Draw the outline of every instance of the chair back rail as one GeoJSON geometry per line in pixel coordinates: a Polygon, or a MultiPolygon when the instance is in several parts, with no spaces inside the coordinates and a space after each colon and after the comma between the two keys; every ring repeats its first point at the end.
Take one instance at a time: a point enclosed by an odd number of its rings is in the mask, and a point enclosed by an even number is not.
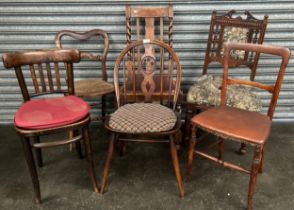
{"type": "Polygon", "coordinates": [[[242,43],[224,43],[224,73],[223,77],[224,77],[222,86],[221,99],[221,104],[225,106],[226,99],[226,95],[227,85],[236,84],[241,84],[258,88],[262,89],[272,94],[267,114],[271,120],[274,114],[275,108],[281,87],[285,71],[290,58],[291,53],[289,49],[284,47],[275,46],[267,45],[254,44],[242,43]],[[269,85],[254,81],[246,81],[238,79],[228,77],[229,62],[231,58],[229,55],[232,50],[243,50],[247,52],[252,52],[260,54],[261,53],[273,55],[281,57],[281,64],[277,74],[277,78],[274,85],[269,85]]]}
{"type": "Polygon", "coordinates": [[[59,93],[74,95],[73,73],[73,63],[76,63],[80,61],[80,52],[75,49],[59,49],[55,50],[49,50],[35,51],[19,53],[7,53],[3,55],[3,61],[5,68],[14,68],[16,73],[17,78],[20,86],[24,101],[28,101],[32,97],[48,94],[59,93]],[[30,73],[34,91],[30,91],[31,89],[24,75],[26,75],[30,73]],[[62,83],[60,77],[61,73],[66,75],[66,80],[62,83]],[[62,85],[64,83],[67,85],[62,85]]]}

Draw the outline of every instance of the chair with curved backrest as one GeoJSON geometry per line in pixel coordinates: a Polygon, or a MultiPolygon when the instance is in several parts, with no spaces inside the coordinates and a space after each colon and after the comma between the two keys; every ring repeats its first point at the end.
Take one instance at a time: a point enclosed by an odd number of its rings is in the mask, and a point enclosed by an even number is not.
{"type": "MultiPolygon", "coordinates": [[[[90,98],[97,97],[101,96],[102,108],[102,120],[105,116],[106,102],[106,95],[114,92],[114,88],[113,85],[107,82],[106,61],[109,48],[109,39],[107,34],[104,30],[98,29],[94,29],[86,32],[78,32],[66,30],[63,30],[57,33],[55,40],[56,47],[62,49],[66,42],[71,48],[74,44],[76,48],[82,44],[90,44],[95,45],[95,49],[90,49],[94,52],[87,52],[90,50],[85,48],[80,49],[81,53],[81,59],[89,60],[96,62],[101,62],[101,78],[103,79],[98,79],[98,70],[97,72],[96,79],[81,79],[75,81],[75,95],[84,98],[90,98]],[[101,53],[96,53],[99,49],[97,43],[102,45],[101,53]],[[74,39],[74,42],[71,40],[74,39]]],[[[96,63],[94,68],[97,68],[96,63]]],[[[91,67],[86,66],[90,69],[91,67]]]]}
{"type": "Polygon", "coordinates": [[[102,177],[101,192],[105,192],[106,183],[115,144],[115,141],[131,142],[134,141],[140,142],[169,143],[173,165],[181,198],[184,194],[177,153],[174,140],[176,134],[180,128],[181,121],[179,116],[176,115],[175,110],[180,89],[181,67],[178,58],[173,50],[166,44],[157,40],[142,40],[140,41],[135,41],[128,45],[120,54],[115,62],[114,73],[114,78],[115,90],[118,108],[105,123],[105,127],[111,132],[111,135],[107,157],[104,166],[102,177]],[[140,61],[129,63],[130,59],[137,58],[138,51],[142,55],[140,61]],[[153,48],[154,52],[145,51],[146,48],[153,48]],[[151,138],[145,139],[135,139],[139,136],[151,138]],[[129,70],[132,72],[132,81],[128,75],[129,70]],[[157,137],[168,137],[168,139],[158,139],[157,137]],[[153,78],[159,78],[158,82],[153,78]]]}
{"type": "MultiPolygon", "coordinates": [[[[224,64],[223,53],[224,49],[223,46],[225,42],[255,43],[259,44],[263,43],[265,33],[268,20],[268,16],[264,16],[264,19],[259,20],[252,16],[250,12],[245,11],[246,18],[239,17],[234,17],[235,11],[232,10],[227,13],[222,15],[217,15],[216,11],[212,12],[204,65],[202,75],[194,85],[190,87],[187,95],[185,139],[186,143],[189,139],[190,124],[189,123],[194,111],[198,112],[220,104],[221,86],[222,77],[217,75],[217,72],[213,74],[207,74],[209,64],[214,63],[224,64]]],[[[241,86],[232,86],[228,91],[229,105],[235,107],[257,112],[261,111],[262,105],[259,97],[248,89],[241,86]]],[[[259,57],[258,53],[253,55],[242,51],[231,51],[231,59],[229,63],[230,67],[239,67],[239,69],[246,72],[249,67],[250,73],[250,80],[254,80],[259,57]],[[244,71],[241,67],[245,68],[244,71]]],[[[245,152],[243,143],[240,150],[241,154],[245,152]]]]}
{"type": "Polygon", "coordinates": [[[258,172],[262,172],[264,156],[264,149],[266,141],[270,133],[271,121],[273,117],[284,75],[290,56],[290,50],[283,47],[243,43],[226,43],[224,46],[224,73],[221,94],[221,106],[215,107],[202,112],[191,119],[191,133],[192,133],[189,145],[188,159],[186,173],[186,180],[191,172],[193,159],[196,156],[200,156],[221,164],[222,165],[245,173],[250,174],[250,179],[248,195],[247,209],[252,209],[252,200],[258,172]],[[280,58],[281,62],[278,67],[277,79],[274,84],[270,85],[253,81],[249,81],[228,77],[228,72],[230,57],[229,58],[230,53],[236,50],[241,50],[247,53],[260,54],[260,55],[265,54],[271,58],[276,57],[280,58]],[[271,94],[267,115],[265,115],[260,113],[227,106],[225,101],[229,99],[227,92],[229,90],[228,85],[240,84],[257,88],[266,91],[271,94]],[[240,166],[225,161],[223,157],[224,147],[224,140],[228,140],[250,144],[255,147],[251,170],[248,170],[240,166]],[[198,139],[196,137],[196,129],[199,128],[218,137],[218,157],[215,157],[201,151],[195,149],[196,143],[198,139]]]}
{"type": "Polygon", "coordinates": [[[17,134],[20,135],[26,159],[33,184],[35,193],[35,201],[40,204],[41,200],[40,188],[37,171],[32,152],[35,148],[38,165],[42,166],[41,148],[47,148],[64,145],[83,140],[85,147],[89,175],[94,192],[98,192],[98,188],[92,160],[91,147],[88,125],[90,121],[88,104],[78,97],[74,96],[73,69],[73,63],[80,62],[80,52],[75,49],[68,49],[66,50],[59,50],[35,51],[19,53],[8,53],[3,55],[3,61],[5,68],[14,68],[22,94],[24,102],[17,111],[14,119],[14,123],[17,134]],[[67,132],[71,130],[81,131],[83,134],[77,135],[70,139],[63,139],[41,142],[41,136],[63,132],[67,132]],[[43,97],[48,95],[54,96],[45,98],[43,97]]]}

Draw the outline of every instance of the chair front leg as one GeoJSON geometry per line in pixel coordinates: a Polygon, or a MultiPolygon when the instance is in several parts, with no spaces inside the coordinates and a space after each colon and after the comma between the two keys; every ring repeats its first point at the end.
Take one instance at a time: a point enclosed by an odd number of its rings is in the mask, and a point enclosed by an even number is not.
{"type": "Polygon", "coordinates": [[[253,207],[253,195],[255,190],[256,182],[258,171],[259,170],[262,157],[262,154],[263,146],[257,145],[255,148],[255,150],[252,164],[251,169],[249,186],[248,193],[247,210],[251,210],[253,207]]]}
{"type": "Polygon", "coordinates": [[[190,128],[191,126],[190,122],[193,114],[192,106],[191,104],[187,102],[186,108],[186,112],[185,127],[185,133],[184,137],[185,135],[184,142],[182,143],[187,144],[188,144],[190,136],[190,128]]]}
{"type": "Polygon", "coordinates": [[[30,139],[25,137],[21,137],[21,140],[24,152],[25,157],[29,170],[34,188],[35,198],[35,202],[39,204],[41,203],[41,197],[39,181],[37,171],[34,160],[32,150],[30,143],[30,139]]]}
{"type": "Polygon", "coordinates": [[[193,158],[194,158],[194,151],[196,144],[196,127],[194,126],[192,126],[191,131],[191,137],[189,141],[189,142],[188,159],[186,169],[185,181],[187,181],[189,177],[190,173],[191,174],[193,158]]]}
{"type": "Polygon", "coordinates": [[[88,172],[89,176],[92,186],[94,192],[99,192],[98,184],[97,183],[96,179],[96,175],[94,167],[92,152],[91,143],[89,132],[89,130],[88,126],[86,126],[82,129],[83,133],[83,139],[86,155],[86,157],[88,165],[88,172]]]}
{"type": "Polygon", "coordinates": [[[107,157],[104,164],[104,168],[102,173],[101,184],[101,193],[104,193],[105,191],[106,184],[107,178],[108,175],[111,162],[114,148],[115,143],[116,135],[117,134],[113,133],[112,132],[111,137],[109,144],[108,150],[107,157]]]}
{"type": "MultiPolygon", "coordinates": [[[[41,148],[34,148],[37,161],[37,165],[40,167],[44,167],[43,166],[42,151],[41,148]]],[[[36,143],[40,143],[40,139],[39,136],[35,136],[37,137],[33,137],[33,142],[36,143]]]]}
{"type": "MultiPolygon", "coordinates": [[[[81,147],[81,142],[80,141],[76,141],[75,144],[75,148],[77,152],[78,157],[81,159],[83,159],[83,155],[81,147]]],[[[72,131],[73,133],[73,137],[76,137],[77,136],[79,131],[77,130],[72,131]]]]}
{"type": "Polygon", "coordinates": [[[174,137],[172,134],[168,137],[170,137],[170,149],[172,161],[175,174],[176,177],[179,190],[179,194],[181,198],[184,197],[184,192],[182,180],[180,170],[179,164],[177,151],[176,146],[174,141],[174,137]]]}

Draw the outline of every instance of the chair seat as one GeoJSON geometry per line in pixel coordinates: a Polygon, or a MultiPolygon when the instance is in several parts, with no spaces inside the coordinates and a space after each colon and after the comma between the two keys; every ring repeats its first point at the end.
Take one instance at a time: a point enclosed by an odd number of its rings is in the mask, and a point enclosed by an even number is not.
{"type": "Polygon", "coordinates": [[[105,94],[110,93],[114,91],[114,87],[113,84],[108,83],[103,80],[90,79],[87,79],[83,80],[79,80],[75,81],[75,95],[76,95],[80,97],[91,97],[100,96],[105,94]]]}
{"type": "Polygon", "coordinates": [[[20,106],[16,113],[14,118],[15,126],[28,129],[34,129],[51,128],[60,126],[65,125],[76,122],[81,119],[88,115],[89,111],[89,105],[82,100],[78,97],[74,96],[67,96],[63,97],[59,97],[42,99],[31,100],[26,102],[20,106]]]}
{"type": "MultiPolygon", "coordinates": [[[[191,86],[188,92],[187,97],[187,102],[202,105],[209,105],[216,106],[220,105],[221,98],[221,94],[222,76],[214,76],[206,74],[200,77],[195,85],[191,86]]],[[[227,91],[227,106],[234,107],[250,111],[261,112],[262,108],[262,103],[260,97],[252,92],[251,88],[240,85],[229,85],[227,91]]]]}
{"type": "Polygon", "coordinates": [[[135,103],[131,104],[127,104],[118,108],[113,114],[111,114],[109,122],[109,126],[113,129],[119,132],[126,133],[152,133],[166,131],[171,130],[175,126],[177,119],[176,114],[170,109],[166,107],[159,104],[149,103],[135,103]]]}
{"type": "Polygon", "coordinates": [[[270,118],[268,116],[255,112],[248,111],[232,107],[224,106],[217,106],[219,107],[214,107],[195,116],[191,119],[191,123],[195,124],[204,130],[225,138],[256,144],[263,144],[267,138],[270,132],[271,122],[270,118]]]}

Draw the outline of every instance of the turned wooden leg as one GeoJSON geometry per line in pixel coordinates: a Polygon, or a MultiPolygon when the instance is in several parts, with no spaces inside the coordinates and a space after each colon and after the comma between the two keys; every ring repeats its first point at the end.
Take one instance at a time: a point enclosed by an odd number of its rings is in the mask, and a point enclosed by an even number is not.
{"type": "Polygon", "coordinates": [[[263,172],[264,162],[264,151],[265,147],[263,147],[262,150],[262,155],[260,164],[259,169],[259,171],[257,172],[262,173],[263,172]]]}
{"type": "MultiPolygon", "coordinates": [[[[37,162],[38,167],[43,167],[42,151],[41,148],[34,148],[36,156],[37,162]]],[[[35,136],[37,137],[31,137],[33,138],[33,142],[36,143],[40,143],[40,139],[39,136],[35,136]]]]}
{"type": "Polygon", "coordinates": [[[84,141],[85,153],[88,165],[88,172],[89,176],[92,186],[94,192],[99,192],[99,190],[97,182],[96,177],[93,160],[91,145],[90,135],[89,134],[89,130],[88,126],[87,126],[82,129],[83,131],[83,137],[84,141]]]}
{"type": "Polygon", "coordinates": [[[104,94],[101,98],[102,108],[101,107],[102,111],[101,109],[102,115],[102,122],[106,121],[105,120],[106,111],[105,113],[106,101],[106,97],[104,94]]]}
{"type": "Polygon", "coordinates": [[[189,142],[188,159],[186,169],[185,181],[187,181],[190,174],[191,174],[193,158],[194,158],[194,151],[196,144],[196,127],[194,126],[192,126],[191,131],[191,140],[190,138],[189,142]]]}
{"type": "Polygon", "coordinates": [[[107,178],[109,171],[110,166],[113,153],[115,142],[116,135],[117,134],[113,133],[112,132],[111,137],[109,144],[108,150],[107,157],[104,164],[104,168],[102,173],[101,184],[101,193],[104,193],[105,191],[106,184],[107,178]]]}
{"type": "Polygon", "coordinates": [[[41,198],[39,181],[37,172],[33,156],[32,151],[31,144],[30,146],[29,138],[22,137],[21,140],[23,146],[25,157],[29,170],[34,188],[35,198],[35,202],[37,203],[41,203],[41,198]]]}
{"type": "Polygon", "coordinates": [[[247,210],[252,210],[253,206],[253,196],[255,189],[257,176],[261,161],[262,157],[262,146],[258,146],[260,145],[256,146],[254,154],[252,166],[251,168],[250,179],[248,193],[247,210]]]}
{"type": "Polygon", "coordinates": [[[219,142],[218,145],[218,158],[219,160],[223,160],[224,146],[224,140],[222,138],[218,137],[219,142]]]}
{"type": "Polygon", "coordinates": [[[123,156],[125,154],[126,150],[126,143],[123,141],[119,141],[120,145],[120,156],[123,156]]]}
{"type": "Polygon", "coordinates": [[[246,154],[247,150],[246,145],[245,143],[241,143],[240,147],[238,151],[239,154],[242,155],[246,154]]]}
{"type": "Polygon", "coordinates": [[[184,192],[182,180],[180,170],[177,151],[175,144],[173,135],[170,135],[170,149],[172,161],[175,174],[176,177],[179,190],[179,194],[181,198],[184,196],[184,192]]]}
{"type": "MultiPolygon", "coordinates": [[[[83,159],[83,155],[81,147],[81,142],[80,141],[76,141],[75,144],[75,148],[77,152],[78,158],[83,159]]],[[[71,131],[73,135],[73,137],[76,137],[78,134],[78,130],[73,130],[75,131],[71,131]]]]}
{"type": "Polygon", "coordinates": [[[184,142],[182,143],[187,144],[188,144],[190,137],[190,128],[191,124],[190,121],[192,117],[193,113],[192,106],[191,104],[187,102],[186,111],[185,127],[185,135],[184,142]]]}

